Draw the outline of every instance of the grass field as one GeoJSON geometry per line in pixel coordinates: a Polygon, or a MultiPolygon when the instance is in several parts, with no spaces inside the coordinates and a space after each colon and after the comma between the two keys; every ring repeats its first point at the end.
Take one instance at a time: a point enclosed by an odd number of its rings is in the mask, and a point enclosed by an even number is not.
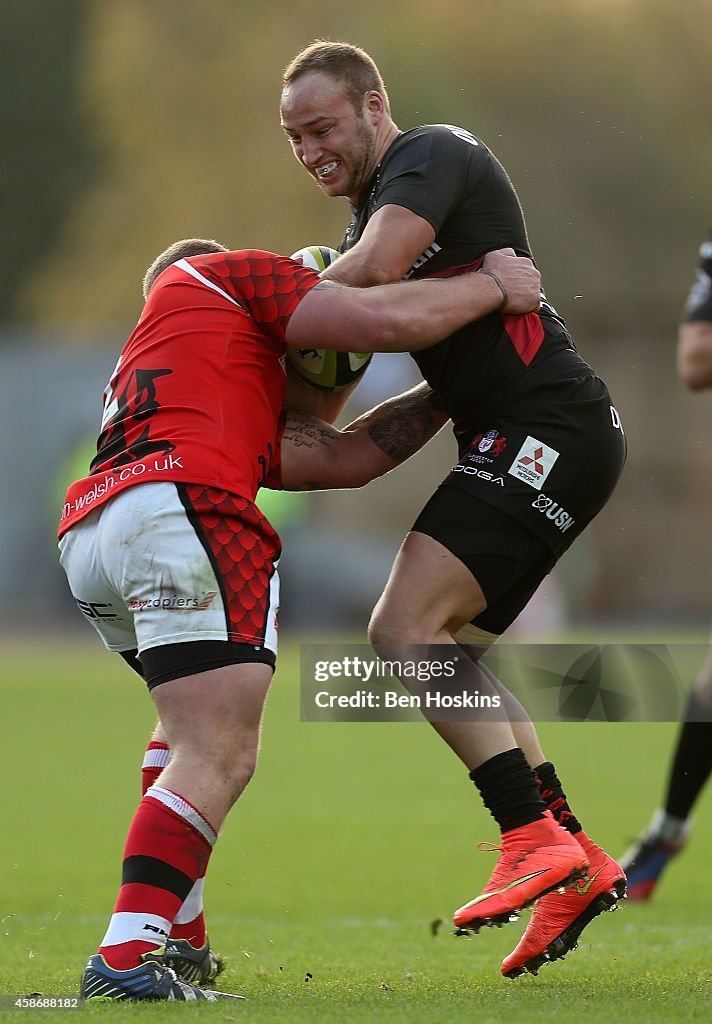
{"type": "MultiPolygon", "coordinates": [[[[710,798],[701,800],[695,839],[685,856],[673,865],[653,905],[631,906],[593,922],[576,954],[532,977],[506,982],[499,974],[500,961],[518,941],[522,923],[457,940],[445,924],[434,938],[430,924],[478,892],[492,868],[493,855],[476,851],[478,840],[496,841],[496,830],[459,765],[425,724],[308,724],[299,722],[298,646],[286,642],[267,710],[261,762],[257,775],[224,829],[208,875],[207,910],[213,945],[230,959],[223,987],[246,994],[250,1002],[199,1006],[155,1005],[90,1006],[81,1013],[137,1021],[205,1016],[217,1021],[300,1022],[473,1022],[659,1022],[709,1020],[712,983],[712,886],[709,873],[710,798]]],[[[140,760],[152,720],[150,701],[124,665],[90,638],[45,646],[2,645],[1,662],[3,801],[0,876],[0,993],[76,994],[82,968],[103,934],[116,892],[125,831],[138,798],[140,760]]],[[[646,820],[660,794],[675,728],[669,725],[566,724],[541,727],[545,744],[589,833],[619,853],[646,820]]],[[[0,1012],[0,1020],[36,1019],[40,1011],[0,1012]]]]}

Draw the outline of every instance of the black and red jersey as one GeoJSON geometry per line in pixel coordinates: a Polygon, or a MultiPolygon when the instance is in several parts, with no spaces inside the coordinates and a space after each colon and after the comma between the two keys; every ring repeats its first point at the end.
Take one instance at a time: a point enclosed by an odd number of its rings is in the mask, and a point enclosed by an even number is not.
{"type": "MultiPolygon", "coordinates": [[[[433,244],[417,259],[406,278],[436,277],[477,267],[487,252],[511,246],[518,255],[532,256],[518,196],[504,168],[484,143],[464,129],[450,125],[426,125],[404,132],[391,144],[361,196],[339,249],[346,251],[358,242],[371,215],[389,203],[407,208],[430,223],[436,234],[433,244]]],[[[472,437],[479,425],[493,417],[544,374],[591,372],[578,353],[562,319],[543,297],[539,312],[522,316],[492,314],[470,324],[436,345],[411,354],[426,380],[435,389],[453,421],[461,445],[472,437]]]]}
{"type": "Polygon", "coordinates": [[[320,280],[316,273],[289,259],[256,249],[197,255],[175,262],[156,279],[137,325],[125,345],[105,392],[101,431],[89,476],[70,485],[63,511],[59,535],[119,490],[139,483],[160,480],[181,481],[213,487],[253,500],[277,453],[285,377],[284,364],[286,327],[299,302],[320,280]]]}
{"type": "Polygon", "coordinates": [[[403,132],[387,149],[371,181],[364,189],[340,247],[344,251],[352,247],[361,236],[370,216],[383,206],[391,204],[405,207],[429,222],[437,234],[434,243],[416,262],[406,277],[424,277],[446,268],[468,265],[496,248],[513,247],[518,255],[532,256],[523,215],[515,190],[503,166],[483,143],[468,131],[452,125],[426,125],[403,132]]]}

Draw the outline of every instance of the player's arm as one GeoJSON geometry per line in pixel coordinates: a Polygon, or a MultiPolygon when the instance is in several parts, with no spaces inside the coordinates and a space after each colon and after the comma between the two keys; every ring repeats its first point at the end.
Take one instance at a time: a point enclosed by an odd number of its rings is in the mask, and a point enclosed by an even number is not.
{"type": "Polygon", "coordinates": [[[712,232],[700,247],[699,258],[695,278],[686,301],[678,330],[677,359],[678,374],[685,385],[692,391],[703,390],[712,387],[712,232]]]}
{"type": "Polygon", "coordinates": [[[415,351],[439,342],[466,324],[497,310],[513,313],[526,313],[538,308],[540,300],[540,275],[529,258],[515,256],[512,249],[487,253],[481,271],[445,279],[399,282],[371,288],[353,288],[325,281],[307,293],[291,316],[284,335],[287,344],[297,347],[319,346],[340,351],[415,351]]]}
{"type": "Polygon", "coordinates": [[[699,320],[681,323],[678,330],[677,359],[678,374],[683,382],[689,389],[694,391],[712,388],[712,321],[699,320]]]}
{"type": "Polygon", "coordinates": [[[420,384],[409,391],[386,401],[340,430],[314,417],[288,411],[281,447],[281,487],[286,490],[308,490],[358,487],[390,471],[414,454],[434,436],[448,420],[447,413],[440,409],[434,393],[427,384],[420,384]]]}
{"type": "Polygon", "coordinates": [[[436,233],[432,225],[425,219],[403,206],[388,204],[378,209],[370,218],[359,241],[321,274],[323,278],[356,287],[365,287],[399,281],[435,239],[436,233]]]}

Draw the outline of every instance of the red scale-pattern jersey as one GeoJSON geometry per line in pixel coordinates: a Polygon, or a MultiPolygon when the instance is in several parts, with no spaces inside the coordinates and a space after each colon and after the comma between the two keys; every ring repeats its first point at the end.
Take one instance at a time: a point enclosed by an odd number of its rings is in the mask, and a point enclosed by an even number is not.
{"type": "Polygon", "coordinates": [[[252,501],[278,452],[280,416],[285,382],[284,360],[286,327],[299,302],[320,280],[316,273],[285,257],[258,250],[243,250],[194,256],[171,265],[155,281],[138,324],[125,345],[105,393],[102,426],[89,476],[72,484],[67,493],[60,526],[60,535],[100,504],[126,487],[149,481],[169,480],[215,487],[252,501]]]}

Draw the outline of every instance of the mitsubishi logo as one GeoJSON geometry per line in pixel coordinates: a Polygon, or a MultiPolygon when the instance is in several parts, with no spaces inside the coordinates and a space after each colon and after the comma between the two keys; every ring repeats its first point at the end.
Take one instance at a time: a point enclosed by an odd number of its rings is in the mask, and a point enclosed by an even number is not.
{"type": "Polygon", "coordinates": [[[541,461],[543,457],[543,447],[540,446],[534,450],[533,457],[525,456],[520,459],[520,463],[523,465],[530,465],[533,463],[535,471],[541,475],[544,471],[544,467],[541,461]]]}

